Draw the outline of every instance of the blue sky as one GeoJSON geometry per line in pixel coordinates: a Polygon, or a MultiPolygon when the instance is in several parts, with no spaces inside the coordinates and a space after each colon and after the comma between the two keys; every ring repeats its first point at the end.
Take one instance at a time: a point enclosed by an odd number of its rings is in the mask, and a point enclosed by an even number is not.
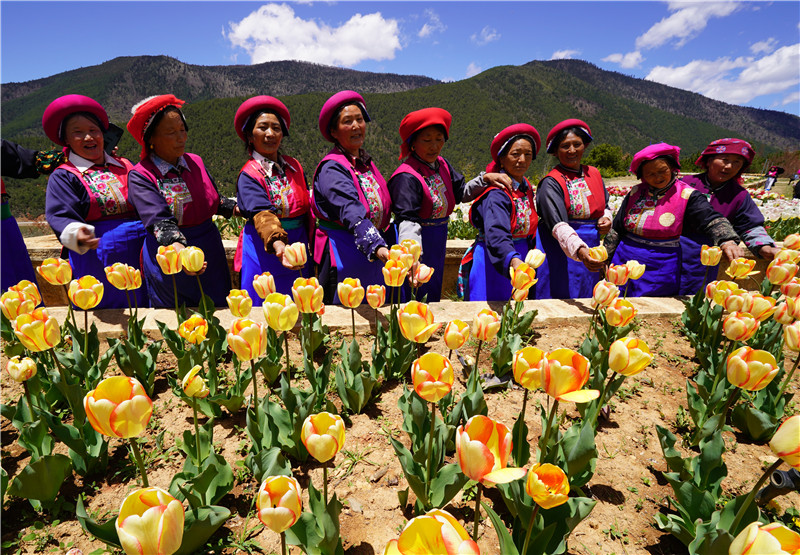
{"type": "Polygon", "coordinates": [[[100,63],[118,56],[166,54],[189,64],[208,65],[249,64],[275,60],[298,59],[367,71],[420,74],[447,81],[464,79],[497,65],[520,65],[532,60],[547,60],[561,57],[583,59],[607,69],[693,91],[730,103],[777,110],[800,115],[800,3],[793,1],[769,2],[316,2],[24,2],[3,0],[0,4],[0,82],[25,81],[100,63]]]}

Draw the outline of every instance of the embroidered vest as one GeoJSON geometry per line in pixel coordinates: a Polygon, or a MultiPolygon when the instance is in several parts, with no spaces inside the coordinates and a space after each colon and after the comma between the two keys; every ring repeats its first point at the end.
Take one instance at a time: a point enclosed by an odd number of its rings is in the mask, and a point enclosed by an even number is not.
{"type": "Polygon", "coordinates": [[[444,157],[438,157],[439,171],[433,170],[413,156],[409,156],[404,163],[399,166],[392,175],[392,177],[401,173],[408,173],[417,179],[422,184],[423,197],[419,215],[421,219],[440,219],[449,216],[455,208],[455,200],[452,185],[452,177],[444,157]]]}
{"type": "Polygon", "coordinates": [[[598,219],[603,215],[606,206],[605,191],[602,178],[598,170],[591,166],[583,166],[583,176],[579,178],[575,172],[565,172],[557,167],[550,171],[547,176],[556,180],[562,189],[569,219],[577,220],[598,219]]]}
{"type": "Polygon", "coordinates": [[[631,233],[649,239],[656,239],[660,240],[675,239],[681,235],[685,213],[689,198],[695,189],[680,180],[676,180],[667,192],[657,200],[653,199],[646,184],[641,183],[633,187],[629,193],[626,212],[623,219],[624,228],[631,233]]]}
{"type": "Polygon", "coordinates": [[[284,167],[285,175],[279,176],[268,176],[262,165],[257,161],[251,158],[243,166],[240,173],[245,173],[259,183],[266,191],[270,200],[277,210],[278,218],[292,218],[300,216],[308,212],[310,204],[309,194],[306,185],[302,168],[297,160],[288,156],[284,156],[285,163],[284,167]]]}
{"type": "Polygon", "coordinates": [[[63,169],[75,175],[86,190],[90,200],[89,210],[86,217],[87,222],[109,219],[119,218],[132,215],[133,209],[128,203],[128,193],[127,180],[129,171],[133,168],[132,163],[123,158],[114,158],[124,165],[121,167],[111,164],[102,169],[90,168],[83,173],[69,161],[60,165],[58,169],[63,169]]]}
{"type": "Polygon", "coordinates": [[[510,192],[504,188],[494,187],[489,187],[478,196],[473,202],[470,208],[470,222],[476,228],[473,218],[473,209],[477,204],[479,199],[483,198],[489,191],[497,189],[501,191],[507,195],[511,201],[512,209],[510,227],[511,234],[513,239],[520,239],[526,237],[533,237],[536,233],[538,222],[538,216],[535,210],[532,189],[530,182],[524,177],[527,188],[526,193],[518,190],[510,192]]]}

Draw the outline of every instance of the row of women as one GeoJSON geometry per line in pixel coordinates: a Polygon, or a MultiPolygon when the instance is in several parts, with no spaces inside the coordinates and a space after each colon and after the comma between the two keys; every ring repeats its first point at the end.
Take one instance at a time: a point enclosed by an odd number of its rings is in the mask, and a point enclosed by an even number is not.
{"type": "MultiPolygon", "coordinates": [[[[237,182],[237,201],[222,197],[199,156],[185,152],[188,126],[181,108],[184,102],[171,95],[154,96],[134,106],[127,129],[142,147],[138,165],[105,151],[104,136],[110,125],[103,106],[87,96],[67,95],[53,101],[42,116],[45,134],[64,149],[65,161],[48,178],[45,217],[67,250],[76,275],[91,274],[105,282],[103,268],[119,261],[142,269],[147,289],[138,292],[140,305],[173,306],[175,286],[179,302],[196,307],[201,296],[197,278],[185,273],[168,280],[155,259],[159,246],[200,246],[207,261],[199,281],[217,306],[224,306],[231,283],[225,252],[212,216],[240,213],[248,220],[239,241],[235,265],[241,272],[241,287],[258,299],[251,279],[269,270],[279,292],[288,293],[295,278],[318,273],[327,303],[336,302],[336,283],[348,277],[359,278],[364,286],[383,282],[382,267],[390,256],[390,245],[412,238],[422,247],[419,262],[433,268],[433,279],[421,285],[411,271],[408,280],[429,302],[440,300],[449,216],[458,202],[472,202],[469,216],[479,235],[462,260],[458,286],[467,300],[508,300],[511,294],[510,275],[535,247],[545,253],[534,292],[537,298],[588,298],[604,264],[590,253],[604,235],[610,261],[616,265],[633,258],[648,267],[643,278],[629,285],[628,295],[671,295],[697,291],[704,277],[698,254],[702,244],[720,245],[728,258],[740,257],[739,238],[756,254],[770,259],[777,249],[763,228],[763,218],[738,180],[754,157],[751,146],[740,139],[722,139],[707,146],[697,163],[707,170],[696,177],[678,179],[679,148],[663,143],[649,146],[635,155],[630,169],[641,181],[626,197],[612,221],[607,192],[598,170],[581,162],[592,135],[588,124],[575,118],[558,123],[547,135],[545,149],[559,162],[535,189],[525,176],[542,143],[536,128],[522,122],[501,130],[491,142],[487,170],[469,182],[440,154],[450,133],[451,115],[440,107],[410,112],[400,123],[400,165],[387,182],[364,147],[369,116],[363,97],[355,91],[341,91],[325,101],[319,116],[319,131],[333,146],[315,169],[310,190],[301,164],[280,148],[290,129],[290,112],[278,98],[260,95],[243,102],[234,116],[234,126],[248,153],[237,182]],[[303,242],[314,256],[303,266],[295,267],[283,253],[288,244],[303,242]]],[[[128,306],[123,292],[107,286],[101,307],[128,306]]]]}

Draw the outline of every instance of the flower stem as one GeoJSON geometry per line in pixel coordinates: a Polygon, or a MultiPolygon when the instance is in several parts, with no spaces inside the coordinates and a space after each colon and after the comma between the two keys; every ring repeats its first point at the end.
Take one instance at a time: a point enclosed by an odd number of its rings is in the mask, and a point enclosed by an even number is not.
{"type": "Polygon", "coordinates": [[[447,359],[450,360],[452,358],[452,354],[453,350],[451,349],[450,348],[447,359]]]}
{"type": "Polygon", "coordinates": [[[537,503],[532,512],[528,528],[522,550],[520,553],[522,555],[526,555],[530,539],[540,507],[537,503]]]}
{"type": "Polygon", "coordinates": [[[733,522],[729,528],[730,534],[734,536],[736,535],[737,528],[746,511],[752,502],[756,494],[770,475],[781,466],[784,460],[779,458],[776,462],[771,465],[764,473],[755,485],[747,497],[737,513],[733,522]]]}
{"type": "Polygon", "coordinates": [[[175,274],[171,274],[172,281],[173,287],[174,298],[176,318],[177,323],[180,324],[181,322],[179,313],[178,296],[175,274]]]}
{"type": "Polygon", "coordinates": [[[479,340],[478,345],[474,367],[473,371],[478,373],[479,362],[479,358],[483,342],[482,340],[479,340]]]}
{"type": "Polygon", "coordinates": [[[84,310],[84,350],[83,354],[88,360],[88,341],[89,337],[88,320],[88,310],[84,310]]]}
{"type": "Polygon", "coordinates": [[[198,423],[197,412],[197,402],[196,398],[192,397],[192,404],[194,421],[195,435],[196,451],[197,463],[197,467],[200,468],[201,464],[200,436],[198,423]]]}
{"type": "Polygon", "coordinates": [[[141,455],[138,444],[138,439],[134,437],[135,438],[130,438],[130,443],[135,462],[139,469],[140,473],[142,477],[142,481],[143,487],[149,487],[148,477],[147,479],[146,471],[141,455]]]}
{"type": "Polygon", "coordinates": [[[257,372],[254,361],[251,358],[251,368],[252,380],[254,392],[253,396],[254,398],[254,410],[256,418],[256,423],[260,422],[259,421],[259,404],[257,385],[257,372]]]}
{"type": "Polygon", "coordinates": [[[280,533],[281,541],[281,551],[282,555],[287,555],[287,549],[286,542],[285,531],[280,533]]]}
{"type": "MultiPolygon", "coordinates": [[[[130,295],[127,289],[125,289],[126,299],[128,305],[129,311],[129,319],[134,317],[133,316],[133,308],[131,302],[130,295]]],[[[128,329],[128,336],[130,336],[130,333],[128,329]]]]}
{"type": "Polygon", "coordinates": [[[790,372],[782,385],[778,396],[778,400],[782,397],[787,387],[791,381],[794,374],[800,362],[800,353],[798,353],[797,357],[791,371],[790,372]]]}
{"type": "Polygon", "coordinates": [[[287,382],[290,387],[291,385],[291,380],[290,365],[289,354],[288,331],[285,331],[284,334],[285,356],[286,360],[286,370],[287,382]]]}
{"type": "Polygon", "coordinates": [[[430,433],[428,444],[428,456],[426,474],[426,486],[425,490],[429,501],[430,499],[430,486],[432,473],[433,451],[432,452],[435,429],[436,407],[435,402],[431,402],[432,411],[430,433]]]}
{"type": "Polygon", "coordinates": [[[355,341],[355,309],[351,307],[351,315],[352,333],[353,341],[355,341]]]}
{"type": "Polygon", "coordinates": [[[77,330],[77,324],[72,304],[69,298],[68,289],[67,285],[64,283],[63,287],[67,296],[68,312],[68,318],[72,317],[71,318],[73,323],[74,328],[77,330]]]}
{"type": "Polygon", "coordinates": [[[473,541],[477,542],[480,510],[480,504],[482,493],[482,484],[478,481],[477,488],[476,501],[475,510],[473,532],[472,537],[473,541]]]}
{"type": "Polygon", "coordinates": [[[718,385],[722,375],[725,370],[726,363],[728,358],[732,352],[735,344],[734,340],[729,340],[729,344],[724,356],[718,368],[714,377],[714,381],[712,387],[710,391],[710,396],[713,396],[716,389],[718,385]]]}
{"type": "Polygon", "coordinates": [[[550,411],[548,418],[547,427],[543,438],[542,447],[540,454],[540,458],[539,462],[546,460],[546,456],[549,452],[548,443],[550,438],[552,427],[554,417],[557,411],[558,406],[559,402],[556,398],[550,411]]]}
{"type": "Polygon", "coordinates": [[[327,462],[323,468],[323,488],[324,500],[327,508],[328,502],[328,479],[327,462]]]}
{"type": "Polygon", "coordinates": [[[196,275],[197,280],[200,292],[200,302],[201,312],[207,317],[205,298],[204,292],[200,278],[200,275],[196,275]]]}
{"type": "Polygon", "coordinates": [[[27,381],[23,382],[24,393],[25,395],[31,422],[35,421],[35,416],[34,416],[32,399],[29,387],[27,381]]]}

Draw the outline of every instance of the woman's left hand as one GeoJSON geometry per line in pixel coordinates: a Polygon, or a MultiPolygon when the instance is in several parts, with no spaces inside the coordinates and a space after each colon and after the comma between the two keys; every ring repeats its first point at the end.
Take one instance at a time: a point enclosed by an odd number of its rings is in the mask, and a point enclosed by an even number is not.
{"type": "Polygon", "coordinates": [[[773,245],[765,245],[759,249],[759,255],[763,258],[767,260],[773,260],[774,258],[781,249],[773,245]]]}
{"type": "Polygon", "coordinates": [[[241,217],[241,213],[237,204],[234,208],[232,212],[232,216],[230,217],[241,217]]]}
{"type": "Polygon", "coordinates": [[[737,258],[745,257],[745,252],[736,242],[732,241],[727,241],[721,244],[720,247],[726,258],[731,261],[737,258]]]}
{"type": "Polygon", "coordinates": [[[610,230],[612,225],[612,221],[608,216],[603,216],[598,220],[597,224],[597,228],[600,234],[603,235],[607,234],[610,230]]]}
{"type": "Polygon", "coordinates": [[[283,266],[288,269],[293,270],[302,270],[302,266],[292,266],[286,258],[284,258],[284,252],[287,245],[282,241],[275,241],[272,246],[273,250],[275,251],[275,255],[279,258],[283,266]]]}
{"type": "Polygon", "coordinates": [[[375,254],[375,258],[384,264],[389,258],[389,249],[384,246],[378,248],[375,254]]]}

